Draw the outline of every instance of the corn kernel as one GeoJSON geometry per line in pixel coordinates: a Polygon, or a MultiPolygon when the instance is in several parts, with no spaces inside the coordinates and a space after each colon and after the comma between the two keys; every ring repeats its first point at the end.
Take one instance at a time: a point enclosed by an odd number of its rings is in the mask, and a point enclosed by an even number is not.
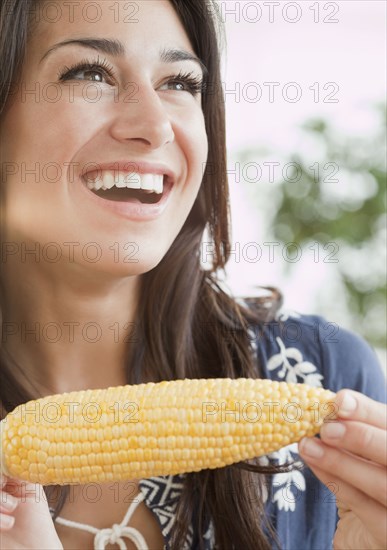
{"type": "Polygon", "coordinates": [[[265,454],[297,441],[305,434],[310,436],[318,433],[324,418],[332,409],[323,405],[333,400],[334,394],[326,389],[269,380],[243,379],[203,379],[199,380],[180,380],[70,393],[48,397],[31,403],[43,405],[56,416],[61,413],[54,426],[48,415],[42,415],[35,427],[33,418],[22,416],[18,407],[7,418],[7,422],[0,422],[1,461],[4,473],[22,479],[47,485],[56,484],[118,481],[127,479],[196,471],[205,468],[217,468],[265,454]],[[82,411],[89,402],[103,414],[95,422],[82,416],[82,411]],[[65,405],[65,401],[79,403],[70,422],[65,405]],[[111,403],[117,404],[123,413],[118,424],[111,403]],[[127,403],[135,405],[137,422],[126,421],[132,414],[127,403]],[[215,409],[204,409],[205,403],[215,403],[215,409]],[[264,405],[270,403],[279,405],[269,409],[264,405]],[[261,415],[256,414],[259,404],[262,411],[261,415]],[[321,406],[317,416],[316,403],[321,406]]]}

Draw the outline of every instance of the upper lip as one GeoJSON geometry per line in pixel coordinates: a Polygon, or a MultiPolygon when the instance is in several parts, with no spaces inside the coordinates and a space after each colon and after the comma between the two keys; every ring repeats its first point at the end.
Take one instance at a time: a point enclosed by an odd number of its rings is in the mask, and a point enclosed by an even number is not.
{"type": "Polygon", "coordinates": [[[175,174],[171,169],[162,164],[143,161],[127,160],[117,160],[119,161],[102,162],[98,162],[89,163],[89,165],[81,174],[84,179],[88,173],[99,171],[116,171],[124,173],[130,173],[134,172],[142,174],[153,174],[166,175],[170,182],[175,183],[175,174]]]}

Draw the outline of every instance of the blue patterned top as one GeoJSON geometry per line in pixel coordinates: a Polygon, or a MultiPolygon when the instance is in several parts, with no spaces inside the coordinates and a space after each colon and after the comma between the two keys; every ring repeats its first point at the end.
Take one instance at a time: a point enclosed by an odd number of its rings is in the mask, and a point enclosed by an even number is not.
{"type": "MultiPolygon", "coordinates": [[[[306,383],[313,386],[322,386],[335,392],[343,388],[350,388],[365,394],[379,402],[387,402],[386,382],[374,351],[362,338],[319,316],[280,311],[275,320],[249,330],[252,352],[259,362],[263,378],[281,381],[306,383]]],[[[303,464],[303,469],[281,474],[274,474],[264,496],[266,513],[276,533],[281,550],[330,550],[338,518],[334,492],[338,489],[332,485],[332,492],[314,476],[312,472],[302,461],[298,454],[298,444],[292,444],[262,458],[262,464],[282,464],[293,461],[303,464]]],[[[157,518],[165,541],[165,550],[169,549],[170,534],[180,493],[185,475],[155,477],[139,481],[147,505],[157,518]]],[[[191,525],[188,535],[181,548],[187,550],[194,550],[198,547],[198,538],[191,525]]],[[[211,523],[204,537],[204,550],[212,550],[214,546],[214,535],[211,523]]],[[[279,546],[268,536],[274,549],[279,546]]]]}

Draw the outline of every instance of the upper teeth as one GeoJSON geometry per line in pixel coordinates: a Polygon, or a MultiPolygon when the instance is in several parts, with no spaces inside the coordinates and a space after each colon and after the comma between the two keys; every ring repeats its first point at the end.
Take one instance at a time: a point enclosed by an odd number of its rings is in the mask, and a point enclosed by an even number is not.
{"type": "Polygon", "coordinates": [[[100,173],[93,179],[91,174],[87,174],[87,187],[92,190],[105,190],[113,188],[111,187],[137,189],[142,189],[149,193],[154,192],[160,195],[163,191],[163,175],[155,174],[123,173],[115,171],[104,171],[100,173]]]}

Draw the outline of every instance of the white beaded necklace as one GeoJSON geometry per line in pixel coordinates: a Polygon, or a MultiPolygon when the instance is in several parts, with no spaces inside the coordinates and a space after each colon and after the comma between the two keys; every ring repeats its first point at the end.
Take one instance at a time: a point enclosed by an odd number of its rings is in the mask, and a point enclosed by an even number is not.
{"type": "Polygon", "coordinates": [[[99,529],[95,527],[62,518],[59,515],[55,520],[56,522],[62,525],[86,531],[95,535],[94,542],[94,550],[104,550],[107,544],[117,544],[121,550],[127,550],[127,547],[123,539],[124,536],[135,544],[137,550],[149,550],[146,542],[142,534],[136,529],[127,525],[136,508],[144,499],[144,495],[140,493],[136,496],[136,500],[131,503],[126,513],[124,518],[120,524],[114,524],[111,528],[99,529]]]}

